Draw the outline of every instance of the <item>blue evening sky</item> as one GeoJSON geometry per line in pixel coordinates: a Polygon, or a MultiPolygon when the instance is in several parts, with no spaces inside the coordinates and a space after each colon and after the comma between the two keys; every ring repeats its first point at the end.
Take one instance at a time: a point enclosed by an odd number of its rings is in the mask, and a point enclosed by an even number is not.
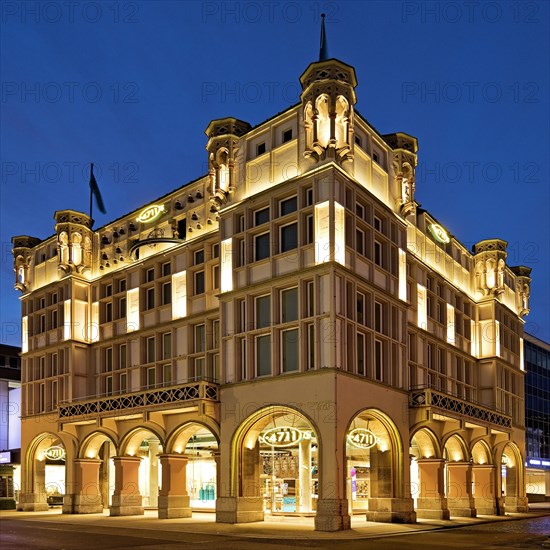
{"type": "Polygon", "coordinates": [[[45,238],[54,232],[53,212],[57,209],[88,210],[88,162],[95,161],[97,178],[107,209],[106,216],[95,211],[96,228],[207,172],[204,131],[210,120],[231,115],[255,125],[299,101],[299,75],[318,56],[320,13],[325,11],[329,53],[355,67],[358,79],[358,109],[382,134],[401,131],[417,136],[420,144],[416,199],[468,247],[479,240],[496,237],[509,241],[508,264],[532,266],[531,314],[527,318],[526,330],[550,341],[549,102],[549,3],[532,1],[469,2],[379,1],[265,1],[156,1],[63,2],[5,1],[1,4],[1,123],[0,240],[2,248],[0,291],[0,343],[20,344],[18,292],[14,291],[10,236],[24,234],[45,238]]]}

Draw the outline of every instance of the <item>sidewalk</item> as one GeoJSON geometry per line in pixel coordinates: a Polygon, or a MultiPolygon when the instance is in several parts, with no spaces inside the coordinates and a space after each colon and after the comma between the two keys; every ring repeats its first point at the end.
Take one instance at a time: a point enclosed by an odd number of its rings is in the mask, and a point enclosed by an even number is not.
{"type": "Polygon", "coordinates": [[[184,531],[188,533],[231,536],[258,539],[269,538],[311,540],[346,540],[376,538],[415,533],[441,529],[446,529],[478,524],[527,518],[550,514],[550,503],[544,503],[534,507],[529,514],[512,514],[505,516],[480,516],[476,518],[454,518],[450,520],[420,520],[415,524],[397,524],[366,522],[364,515],[352,517],[350,530],[326,533],[314,531],[314,518],[290,517],[277,517],[267,516],[264,522],[241,524],[224,524],[215,522],[215,513],[194,513],[192,518],[185,518],[162,520],[158,519],[156,510],[147,510],[143,516],[109,517],[107,511],[102,514],[77,515],[61,514],[60,510],[53,510],[46,512],[30,512],[0,511],[0,520],[9,518],[16,520],[60,524],[76,528],[92,527],[106,529],[116,529],[149,530],[175,534],[184,531]]]}

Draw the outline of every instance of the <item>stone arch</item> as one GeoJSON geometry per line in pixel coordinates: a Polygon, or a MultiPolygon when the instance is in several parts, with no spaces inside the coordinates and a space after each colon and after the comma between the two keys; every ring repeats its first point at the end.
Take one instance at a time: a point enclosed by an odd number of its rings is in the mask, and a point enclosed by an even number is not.
{"type": "Polygon", "coordinates": [[[410,446],[411,454],[417,458],[442,458],[441,446],[435,433],[430,429],[426,427],[421,427],[412,433],[410,446]]]}
{"type": "Polygon", "coordinates": [[[482,465],[487,464],[492,464],[492,455],[490,447],[488,443],[484,439],[480,439],[472,444],[470,455],[474,464],[478,464],[482,465]]]}
{"type": "Polygon", "coordinates": [[[412,500],[405,489],[403,480],[405,467],[402,437],[396,425],[388,415],[379,409],[365,408],[356,413],[347,426],[345,446],[346,452],[347,491],[352,511],[366,510],[367,519],[371,521],[394,522],[415,522],[412,500]],[[393,502],[400,502],[394,508],[393,502]]]}
{"type": "Polygon", "coordinates": [[[144,425],[133,429],[124,435],[120,442],[118,449],[119,455],[123,455],[136,456],[140,444],[149,435],[154,436],[162,445],[165,439],[164,435],[157,426],[144,425]]]}
{"type": "Polygon", "coordinates": [[[183,453],[188,442],[191,437],[201,430],[208,430],[215,438],[217,445],[219,445],[219,427],[217,424],[213,426],[201,421],[189,421],[173,430],[166,438],[166,453],[183,453]]]}
{"type": "Polygon", "coordinates": [[[98,429],[84,438],[79,447],[78,456],[80,458],[98,458],[98,454],[100,449],[105,442],[111,442],[117,449],[117,439],[114,433],[110,430],[98,429]]]}
{"type": "Polygon", "coordinates": [[[506,513],[518,513],[528,511],[527,499],[525,493],[525,477],[524,460],[520,449],[512,440],[499,444],[495,449],[495,462],[498,471],[497,480],[497,494],[501,494],[500,501],[500,509],[504,508],[506,513]]]}
{"type": "Polygon", "coordinates": [[[459,434],[455,433],[447,436],[443,441],[443,454],[447,461],[452,462],[462,462],[469,461],[470,457],[467,445],[462,437],[459,434]]]}
{"type": "Polygon", "coordinates": [[[318,459],[321,442],[319,428],[309,416],[298,408],[275,404],[260,408],[246,418],[235,431],[232,438],[231,469],[231,488],[234,495],[247,501],[254,521],[262,520],[264,502],[263,495],[266,491],[269,496],[266,505],[271,512],[285,511],[308,512],[312,511],[312,498],[316,483],[322,483],[322,470],[319,466],[318,459]],[[285,483],[279,484],[280,479],[288,479],[287,487],[283,489],[285,483]],[[279,499],[279,493],[287,495],[285,499],[279,499]],[[282,453],[289,456],[282,459],[282,453]]]}

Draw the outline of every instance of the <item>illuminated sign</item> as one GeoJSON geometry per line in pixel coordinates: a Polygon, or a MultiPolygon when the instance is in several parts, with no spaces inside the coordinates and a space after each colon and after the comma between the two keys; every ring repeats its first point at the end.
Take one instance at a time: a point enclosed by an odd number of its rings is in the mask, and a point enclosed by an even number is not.
{"type": "Polygon", "coordinates": [[[311,432],[302,432],[301,430],[291,427],[281,427],[279,428],[272,428],[263,433],[260,437],[260,441],[265,444],[275,447],[289,447],[295,445],[303,439],[311,439],[311,432]]]}
{"type": "Polygon", "coordinates": [[[53,446],[46,449],[46,450],[44,454],[46,458],[47,458],[51,460],[64,460],[65,458],[65,451],[62,447],[58,446],[53,446]]]}
{"type": "Polygon", "coordinates": [[[147,223],[151,222],[155,220],[162,215],[165,211],[164,205],[151,205],[140,212],[137,218],[137,222],[147,223]]]}
{"type": "Polygon", "coordinates": [[[380,443],[380,439],[370,430],[362,428],[357,428],[348,433],[347,436],[349,443],[356,447],[364,449],[368,449],[379,443],[380,443]]]}
{"type": "Polygon", "coordinates": [[[11,461],[11,451],[2,451],[4,452],[0,452],[0,464],[10,463],[11,461]]]}
{"type": "Polygon", "coordinates": [[[429,229],[434,237],[438,242],[446,244],[450,242],[450,238],[447,232],[441,225],[433,223],[429,225],[429,229]]]}

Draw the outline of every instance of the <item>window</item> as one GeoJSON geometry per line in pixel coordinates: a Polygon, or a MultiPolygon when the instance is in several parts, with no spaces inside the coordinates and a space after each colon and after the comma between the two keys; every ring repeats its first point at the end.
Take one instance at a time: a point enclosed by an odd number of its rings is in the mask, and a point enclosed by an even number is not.
{"type": "Polygon", "coordinates": [[[57,328],[58,324],[58,314],[57,310],[53,310],[51,313],[51,327],[52,329],[57,328]]]}
{"type": "Polygon", "coordinates": [[[310,214],[306,218],[306,243],[304,244],[312,244],[314,240],[314,216],[310,214]]]}
{"type": "Polygon", "coordinates": [[[219,258],[220,254],[220,248],[219,244],[214,244],[212,248],[212,258],[219,258]]]}
{"type": "Polygon", "coordinates": [[[105,380],[105,394],[108,395],[112,395],[113,393],[113,377],[111,376],[107,376],[105,380]]]}
{"type": "Polygon", "coordinates": [[[359,203],[356,203],[356,214],[359,218],[364,219],[364,216],[365,210],[363,205],[359,203]]]}
{"type": "Polygon", "coordinates": [[[123,279],[119,281],[119,288],[118,286],[119,292],[126,291],[126,281],[127,280],[123,279]]]}
{"type": "Polygon", "coordinates": [[[257,376],[265,376],[271,374],[271,335],[256,336],[256,372],[257,376]]]}
{"type": "Polygon", "coordinates": [[[170,385],[172,382],[172,367],[170,364],[167,364],[163,365],[163,381],[164,385],[170,385]]]}
{"type": "Polygon", "coordinates": [[[256,148],[256,156],[259,156],[265,153],[266,151],[266,146],[265,142],[258,144],[256,148]]]}
{"type": "Polygon", "coordinates": [[[111,284],[107,284],[105,288],[105,297],[109,297],[112,296],[112,286],[111,284]]]}
{"type": "Polygon", "coordinates": [[[256,329],[265,328],[271,326],[271,319],[270,296],[268,295],[256,298],[255,302],[256,318],[256,329]]]}
{"type": "Polygon", "coordinates": [[[379,340],[375,340],[375,354],[374,377],[375,380],[382,381],[383,377],[383,343],[379,340]]]}
{"type": "Polygon", "coordinates": [[[105,314],[106,312],[105,318],[105,322],[110,322],[113,320],[113,316],[112,314],[113,310],[112,306],[112,302],[107,302],[105,306],[105,314]]]}
{"type": "Polygon", "coordinates": [[[290,289],[281,291],[281,322],[284,323],[292,321],[296,321],[298,318],[298,288],[294,288],[290,289]]]}
{"type": "Polygon", "coordinates": [[[126,299],[127,298],[123,297],[119,299],[118,304],[118,318],[122,318],[126,317],[126,299]]]}
{"type": "Polygon", "coordinates": [[[382,244],[378,241],[375,240],[374,245],[374,256],[375,264],[379,266],[382,266],[382,244]]]}
{"type": "Polygon", "coordinates": [[[194,359],[194,376],[195,380],[204,379],[206,374],[205,371],[205,360],[204,356],[199,358],[194,359]]]}
{"type": "Polygon", "coordinates": [[[263,233],[263,234],[255,236],[254,240],[255,248],[255,260],[259,261],[269,257],[270,255],[270,248],[269,233],[263,233]]]}
{"type": "Polygon", "coordinates": [[[357,373],[361,375],[365,375],[365,335],[361,333],[357,333],[357,373]]]}
{"type": "Polygon", "coordinates": [[[212,325],[213,337],[213,348],[219,348],[220,346],[220,324],[219,320],[215,320],[212,325]]]}
{"type": "Polygon", "coordinates": [[[120,375],[119,383],[119,387],[120,393],[124,393],[127,392],[127,375],[128,374],[124,373],[120,375]]]}
{"type": "Polygon", "coordinates": [[[373,161],[378,164],[380,164],[380,159],[378,153],[374,152],[372,154],[373,161]]]}
{"type": "Polygon", "coordinates": [[[162,264],[162,276],[166,276],[171,274],[171,266],[170,262],[165,262],[167,263],[162,264]]]}
{"type": "Polygon", "coordinates": [[[162,337],[162,358],[164,359],[168,359],[172,357],[172,337],[171,333],[164,333],[162,337]]]}
{"type": "Polygon", "coordinates": [[[186,237],[186,219],[184,218],[177,221],[177,230],[178,238],[181,239],[185,239],[186,237]]]}
{"type": "Polygon", "coordinates": [[[51,398],[52,408],[54,408],[57,406],[58,398],[58,386],[57,381],[53,381],[52,383],[51,390],[51,398]]]}
{"type": "Polygon", "coordinates": [[[361,137],[356,134],[355,134],[354,138],[355,144],[359,146],[360,147],[362,146],[362,142],[361,137]]]}
{"type": "Polygon", "coordinates": [[[314,315],[314,285],[313,281],[308,281],[306,284],[306,317],[310,317],[314,315]]]}
{"type": "Polygon", "coordinates": [[[146,363],[150,363],[155,361],[155,338],[153,337],[148,337],[146,341],[146,363]]]}
{"type": "Polygon", "coordinates": [[[204,271],[199,271],[194,274],[195,290],[195,294],[201,294],[205,292],[205,282],[204,271]]]}
{"type": "Polygon", "coordinates": [[[153,367],[147,369],[147,386],[150,387],[154,387],[156,384],[156,369],[153,367]]]}
{"type": "Polygon", "coordinates": [[[375,329],[378,333],[383,331],[383,308],[381,303],[377,302],[375,302],[375,329]]]}
{"type": "Polygon", "coordinates": [[[154,280],[155,276],[154,272],[154,268],[151,268],[146,271],[146,282],[151,282],[154,280]]]}
{"type": "Polygon", "coordinates": [[[298,240],[298,223],[293,223],[288,225],[281,227],[280,234],[280,249],[281,253],[283,253],[297,248],[298,240]]]}
{"type": "Polygon", "coordinates": [[[270,218],[269,211],[269,207],[267,207],[260,210],[255,211],[254,214],[254,220],[255,226],[261,225],[268,222],[270,218]]]}
{"type": "Polygon", "coordinates": [[[46,328],[46,318],[45,314],[41,314],[43,315],[40,315],[40,328],[39,332],[45,332],[46,328]]]}
{"type": "Polygon", "coordinates": [[[51,358],[51,375],[53,376],[57,376],[58,374],[58,355],[54,353],[51,358]]]}
{"type": "Polygon", "coordinates": [[[220,287],[220,269],[219,265],[214,265],[212,269],[212,274],[213,288],[215,289],[219,289],[220,287]]]}
{"type": "Polygon", "coordinates": [[[360,229],[356,229],[356,251],[360,254],[364,256],[365,256],[365,235],[364,231],[360,229]]]}
{"type": "Polygon", "coordinates": [[[292,129],[287,129],[289,130],[284,131],[282,135],[282,143],[285,143],[291,141],[293,137],[293,133],[292,129]]]}
{"type": "Polygon", "coordinates": [[[291,213],[296,211],[297,209],[297,197],[296,196],[283,200],[281,200],[280,205],[280,216],[284,216],[291,213]]]}
{"type": "Polygon", "coordinates": [[[194,265],[198,265],[204,263],[204,251],[205,250],[201,249],[194,252],[194,265]]]}
{"type": "Polygon", "coordinates": [[[126,344],[122,344],[119,348],[119,368],[121,369],[126,368],[127,364],[127,349],[126,344]]]}
{"type": "Polygon", "coordinates": [[[194,331],[194,352],[197,353],[204,352],[206,347],[205,336],[205,324],[196,325],[194,331]]]}
{"type": "Polygon", "coordinates": [[[45,409],[45,384],[40,384],[39,401],[39,411],[44,411],[45,409]]]}
{"type": "Polygon", "coordinates": [[[113,369],[113,352],[112,347],[110,347],[105,349],[105,371],[110,373],[113,369]]]}
{"type": "Polygon", "coordinates": [[[146,307],[149,311],[149,309],[153,309],[155,305],[155,298],[154,287],[151,287],[146,290],[146,307]]]}
{"type": "Polygon", "coordinates": [[[379,217],[375,216],[374,219],[374,229],[380,232],[382,231],[382,221],[379,217]]]}
{"type": "Polygon", "coordinates": [[[172,291],[171,284],[172,283],[168,282],[162,285],[162,305],[166,305],[171,303],[172,299],[172,291]]]}
{"type": "Polygon", "coordinates": [[[307,369],[313,369],[315,366],[315,337],[314,324],[312,323],[307,325],[307,369]]]}
{"type": "Polygon", "coordinates": [[[365,322],[365,295],[361,293],[358,292],[357,294],[356,315],[356,319],[358,323],[364,324],[365,322]]]}
{"type": "Polygon", "coordinates": [[[306,206],[312,206],[313,204],[313,188],[311,187],[306,189],[306,198],[305,203],[306,201],[306,206]]]}
{"type": "Polygon", "coordinates": [[[282,330],[282,372],[291,372],[299,370],[299,346],[298,329],[282,330]]]}

